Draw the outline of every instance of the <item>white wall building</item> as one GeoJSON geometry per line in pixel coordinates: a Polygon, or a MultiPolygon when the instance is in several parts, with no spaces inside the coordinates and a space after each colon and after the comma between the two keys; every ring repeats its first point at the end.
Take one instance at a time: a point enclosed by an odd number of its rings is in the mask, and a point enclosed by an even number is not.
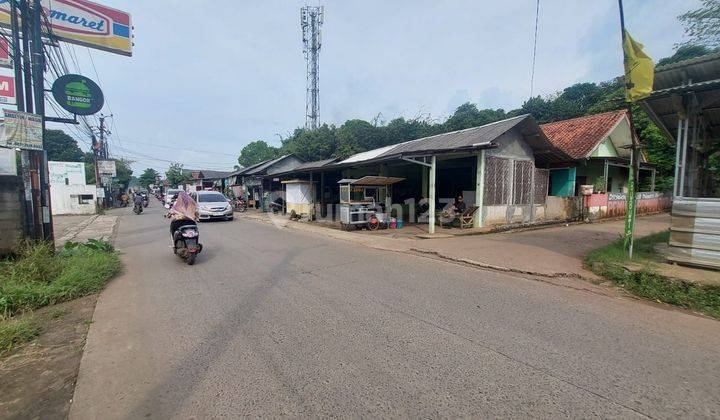
{"type": "Polygon", "coordinates": [[[81,162],[68,162],[48,161],[52,214],[55,215],[78,214],[94,214],[96,210],[95,200],[96,196],[96,185],[87,185],[85,181],[85,165],[81,162]]]}

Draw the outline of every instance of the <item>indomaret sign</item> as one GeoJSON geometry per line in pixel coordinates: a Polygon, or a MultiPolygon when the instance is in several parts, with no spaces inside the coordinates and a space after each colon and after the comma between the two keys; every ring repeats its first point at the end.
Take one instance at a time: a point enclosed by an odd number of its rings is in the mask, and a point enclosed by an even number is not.
{"type": "MultiPolygon", "coordinates": [[[[128,13],[85,0],[42,0],[42,4],[45,14],[49,20],[53,35],[63,41],[129,56],[132,56],[132,30],[131,19],[128,13]]],[[[10,28],[10,0],[0,0],[0,25],[10,28]]]]}

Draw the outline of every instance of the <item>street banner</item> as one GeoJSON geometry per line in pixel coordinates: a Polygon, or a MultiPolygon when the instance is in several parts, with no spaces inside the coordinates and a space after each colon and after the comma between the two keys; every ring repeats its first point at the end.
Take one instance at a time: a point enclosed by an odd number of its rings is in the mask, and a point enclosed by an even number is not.
{"type": "MultiPolygon", "coordinates": [[[[85,0],[42,0],[42,7],[50,23],[52,34],[57,38],[63,41],[128,56],[132,56],[132,30],[131,19],[128,13],[85,0]]],[[[0,0],[0,25],[10,27],[11,22],[10,5],[9,0],[0,0]]],[[[43,32],[47,35],[47,29],[43,26],[43,32]]]]}
{"type": "Polygon", "coordinates": [[[40,115],[4,109],[4,120],[0,129],[0,146],[12,148],[39,150],[43,150],[42,125],[42,118],[40,115]]]}
{"type": "Polygon", "coordinates": [[[107,175],[111,177],[116,177],[116,166],[114,160],[98,160],[98,170],[99,174],[103,175],[107,175]]]}
{"type": "Polygon", "coordinates": [[[10,46],[8,40],[9,36],[0,37],[0,67],[9,68],[13,68],[13,64],[10,55],[10,46]]]}
{"type": "Polygon", "coordinates": [[[16,104],[15,82],[14,77],[0,75],[0,103],[13,105],[16,104]]]}
{"type": "Polygon", "coordinates": [[[14,149],[0,148],[0,175],[8,175],[17,176],[17,161],[16,152],[14,149]]]}

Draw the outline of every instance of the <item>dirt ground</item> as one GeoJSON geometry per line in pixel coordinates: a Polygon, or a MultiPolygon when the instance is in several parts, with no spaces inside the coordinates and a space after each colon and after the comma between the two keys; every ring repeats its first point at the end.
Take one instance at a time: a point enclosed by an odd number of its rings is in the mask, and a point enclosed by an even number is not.
{"type": "Polygon", "coordinates": [[[43,308],[34,312],[41,329],[40,335],[30,342],[16,348],[0,357],[0,419],[66,419],[69,411],[85,340],[92,318],[98,295],[91,295],[76,300],[43,308]]]}

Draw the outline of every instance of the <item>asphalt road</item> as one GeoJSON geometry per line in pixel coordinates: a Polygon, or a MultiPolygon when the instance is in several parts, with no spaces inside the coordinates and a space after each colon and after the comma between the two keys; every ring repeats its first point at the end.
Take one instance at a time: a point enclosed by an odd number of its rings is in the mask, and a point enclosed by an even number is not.
{"type": "Polygon", "coordinates": [[[720,417],[720,322],[612,295],[608,296],[522,277],[481,270],[411,255],[389,253],[248,220],[200,224],[201,241],[206,245],[195,266],[186,266],[170,251],[168,223],[160,217],[160,205],[154,200],[149,211],[138,217],[122,208],[117,245],[123,251],[127,270],[101,294],[88,337],[70,418],[98,418],[339,417],[681,417],[720,417]]]}

